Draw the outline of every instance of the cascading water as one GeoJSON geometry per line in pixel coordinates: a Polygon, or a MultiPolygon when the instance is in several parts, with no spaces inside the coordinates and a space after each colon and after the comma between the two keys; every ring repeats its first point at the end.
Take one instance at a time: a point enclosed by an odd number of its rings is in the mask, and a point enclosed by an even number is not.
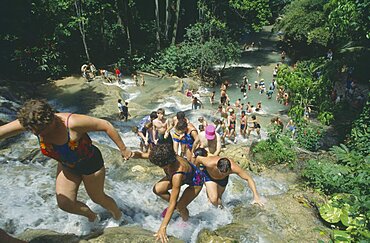
{"type": "MultiPolygon", "coordinates": [[[[0,155],[1,166],[0,175],[0,182],[2,186],[0,193],[0,207],[2,213],[0,217],[0,227],[12,233],[17,234],[22,232],[28,228],[37,229],[49,229],[64,233],[73,233],[79,235],[87,234],[90,230],[88,222],[85,218],[66,213],[57,208],[55,196],[55,184],[56,162],[41,157],[40,161],[18,161],[17,159],[32,150],[37,150],[37,138],[30,133],[26,133],[18,140],[23,142],[17,146],[13,146],[9,154],[0,155]]],[[[126,170],[125,166],[114,168],[114,173],[108,168],[106,183],[106,193],[116,199],[129,224],[139,225],[146,229],[157,231],[162,219],[159,215],[168,204],[152,194],[152,187],[157,179],[144,183],[113,176],[119,174],[119,170],[126,170]]],[[[233,193],[233,182],[241,180],[233,175],[223,198],[226,209],[222,210],[217,209],[207,203],[205,188],[189,206],[191,218],[185,224],[176,213],[168,228],[168,234],[173,235],[188,242],[195,242],[198,233],[202,228],[214,229],[232,222],[232,208],[237,204],[248,204],[252,196],[250,191],[246,189],[241,193],[233,193]]],[[[283,185],[266,178],[255,176],[259,192],[265,197],[272,195],[284,193],[287,188],[283,185]]],[[[122,122],[113,122],[114,126],[118,129],[126,144],[133,149],[138,149],[139,140],[135,134],[130,131],[130,126],[138,123],[140,119],[134,119],[122,125],[122,122]]],[[[192,106],[172,96],[154,107],[150,107],[148,110],[160,107],[179,107],[186,111],[192,106]]],[[[79,198],[90,206],[94,210],[108,217],[107,212],[88,198],[83,189],[80,189],[79,198]]],[[[93,141],[115,148],[115,144],[109,139],[105,133],[96,132],[91,134],[93,141]]],[[[76,110],[76,107],[65,107],[58,105],[57,101],[53,99],[52,103],[60,110],[72,112],[76,110]]],[[[195,123],[199,115],[198,111],[187,112],[190,120],[195,123]]],[[[213,110],[201,110],[202,114],[211,117],[213,110]]]]}

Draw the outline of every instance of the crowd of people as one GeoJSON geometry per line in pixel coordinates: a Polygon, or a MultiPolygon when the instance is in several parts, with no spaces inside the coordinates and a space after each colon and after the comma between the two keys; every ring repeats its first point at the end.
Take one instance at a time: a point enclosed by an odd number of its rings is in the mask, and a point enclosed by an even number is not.
{"type": "MultiPolygon", "coordinates": [[[[252,86],[245,75],[240,85],[236,84],[240,89],[243,98],[237,98],[233,105],[227,92],[231,84],[227,81],[223,82],[220,89],[220,101],[215,112],[213,121],[207,121],[204,116],[198,118],[199,124],[194,125],[186,116],[185,112],[179,111],[174,117],[166,117],[165,109],[160,108],[144,117],[138,125],[133,127],[132,131],[140,138],[140,151],[132,151],[126,147],[121,137],[111,123],[105,120],[83,115],[67,113],[57,113],[45,100],[31,100],[25,103],[18,115],[18,119],[0,127],[0,139],[7,138],[26,131],[31,131],[38,138],[41,152],[45,155],[58,161],[56,184],[57,205],[64,211],[84,216],[92,223],[100,221],[99,214],[95,213],[84,203],[77,199],[79,187],[82,181],[91,200],[108,210],[112,215],[113,221],[119,225],[123,222],[123,216],[114,199],[107,195],[104,191],[105,165],[99,149],[93,145],[88,133],[96,131],[104,131],[118,147],[124,159],[137,158],[147,159],[164,170],[165,176],[154,185],[153,192],[161,198],[169,202],[168,206],[161,214],[163,218],[161,225],[155,237],[162,242],[168,242],[166,228],[175,210],[177,210],[183,220],[188,220],[189,214],[187,207],[197,196],[204,184],[210,204],[223,209],[222,196],[228,183],[230,174],[235,174],[247,181],[253,195],[252,203],[263,205],[252,177],[230,158],[220,156],[221,148],[226,145],[225,140],[237,142],[238,133],[243,137],[248,138],[253,131],[260,137],[261,125],[255,113],[263,109],[262,102],[252,105],[248,100],[248,92],[252,92],[252,86]],[[185,184],[188,185],[180,197],[180,187],[185,184]]],[[[192,109],[197,110],[203,106],[199,92],[187,90],[186,95],[192,98],[192,109]]],[[[126,121],[131,116],[128,110],[128,103],[118,99],[119,119],[126,121]]],[[[264,79],[260,78],[255,84],[254,88],[261,94],[265,93],[269,97],[264,79]]],[[[96,67],[89,63],[81,70],[86,77],[91,77],[96,74],[96,67]]],[[[277,88],[276,77],[277,71],[273,73],[274,79],[269,87],[272,92],[277,88]]],[[[209,98],[211,105],[216,104],[215,97],[215,90],[209,98]]],[[[291,131],[295,130],[295,124],[291,122],[286,127],[291,131]]],[[[115,74],[118,79],[123,78],[121,73],[117,68],[115,74]]],[[[258,79],[261,75],[262,67],[257,67],[258,79]]],[[[103,77],[108,77],[107,71],[99,71],[103,77]]],[[[138,76],[132,75],[133,80],[139,85],[138,76]]],[[[279,123],[279,119],[273,122],[279,123]]]]}
{"type": "Polygon", "coordinates": [[[206,121],[201,119],[204,130],[200,132],[185,116],[185,112],[178,112],[175,117],[168,120],[165,116],[165,110],[161,108],[153,112],[142,120],[138,127],[133,128],[141,140],[140,151],[132,151],[126,147],[120,135],[109,121],[84,115],[68,113],[58,113],[44,100],[28,100],[20,110],[17,119],[0,127],[0,140],[28,131],[37,136],[42,154],[58,161],[56,184],[56,195],[59,208],[69,213],[85,216],[93,224],[101,220],[99,214],[95,213],[84,203],[77,198],[79,186],[83,182],[86,190],[91,200],[108,210],[112,215],[112,220],[117,226],[124,222],[122,213],[114,200],[104,192],[105,168],[100,149],[93,145],[88,133],[96,131],[104,131],[118,147],[122,156],[126,160],[132,158],[143,158],[160,167],[164,170],[165,176],[153,186],[153,192],[163,199],[169,202],[169,206],[162,212],[163,220],[161,225],[155,237],[162,242],[168,242],[166,228],[175,210],[179,212],[184,221],[188,220],[189,214],[187,206],[199,193],[205,183],[209,202],[222,209],[222,195],[228,182],[229,174],[235,174],[247,181],[253,195],[252,203],[263,205],[252,177],[230,158],[220,157],[221,145],[221,138],[216,132],[215,125],[209,125],[206,121]],[[180,187],[185,184],[189,185],[180,197],[180,187]]]}
{"type": "MultiPolygon", "coordinates": [[[[102,79],[110,83],[114,82],[115,81],[122,83],[124,83],[123,79],[123,75],[120,69],[116,66],[111,72],[106,69],[102,68],[103,69],[96,69],[95,65],[90,62],[91,63],[85,64],[84,63],[81,67],[81,76],[86,79],[87,83],[93,80],[99,74],[102,79]]],[[[143,74],[132,73],[131,77],[134,81],[136,85],[137,86],[145,86],[145,79],[143,74]]]]}

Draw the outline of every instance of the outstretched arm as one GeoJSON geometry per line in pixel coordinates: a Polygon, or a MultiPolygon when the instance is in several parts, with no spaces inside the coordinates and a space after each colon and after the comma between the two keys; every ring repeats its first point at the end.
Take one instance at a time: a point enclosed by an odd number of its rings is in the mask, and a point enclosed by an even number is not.
{"type": "Polygon", "coordinates": [[[107,133],[107,134],[117,146],[121,152],[123,159],[128,159],[132,156],[132,152],[125,145],[116,129],[115,129],[111,123],[105,120],[84,115],[74,114],[70,118],[69,123],[69,127],[74,130],[80,133],[85,133],[95,131],[103,131],[107,133]]]}
{"type": "Polygon", "coordinates": [[[253,199],[251,203],[252,204],[258,204],[259,206],[263,206],[263,204],[260,198],[256,188],[255,182],[252,177],[237,164],[234,162],[230,160],[231,162],[231,171],[236,174],[243,179],[247,181],[248,185],[251,190],[253,194],[253,199]]]}
{"type": "Polygon", "coordinates": [[[14,136],[21,133],[26,130],[20,123],[18,120],[15,120],[2,126],[0,126],[0,139],[3,139],[14,136]]]}
{"type": "Polygon", "coordinates": [[[158,240],[159,240],[163,243],[164,243],[168,242],[168,238],[166,234],[166,229],[169,222],[172,216],[174,211],[176,208],[177,201],[179,196],[181,185],[181,183],[183,176],[182,174],[179,174],[172,176],[172,189],[169,202],[169,207],[168,205],[167,211],[159,229],[155,235],[157,241],[158,240]]]}

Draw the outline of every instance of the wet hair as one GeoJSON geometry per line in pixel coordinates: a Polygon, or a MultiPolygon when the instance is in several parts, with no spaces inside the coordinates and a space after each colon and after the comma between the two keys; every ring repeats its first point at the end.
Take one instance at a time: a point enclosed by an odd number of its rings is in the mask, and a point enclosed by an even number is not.
{"type": "Polygon", "coordinates": [[[185,132],[187,129],[188,124],[187,123],[185,119],[182,119],[177,122],[179,123],[177,123],[175,128],[176,130],[185,132]]]}
{"type": "Polygon", "coordinates": [[[252,119],[256,119],[256,116],[254,115],[251,116],[252,119]]]}
{"type": "Polygon", "coordinates": [[[181,111],[177,112],[176,116],[178,120],[186,119],[185,118],[185,112],[181,111]]]}
{"type": "Polygon", "coordinates": [[[122,100],[120,99],[118,99],[118,103],[121,103],[122,100]]]}
{"type": "Polygon", "coordinates": [[[150,115],[150,119],[153,120],[157,118],[158,116],[156,111],[152,111],[150,115]]]}
{"type": "Polygon", "coordinates": [[[176,155],[174,151],[172,146],[169,144],[159,144],[155,146],[154,146],[150,152],[149,155],[149,161],[154,164],[160,167],[162,167],[173,163],[176,162],[176,155]]]}
{"type": "Polygon", "coordinates": [[[32,99],[25,102],[22,108],[18,111],[17,117],[20,123],[25,129],[30,131],[35,128],[38,129],[43,128],[52,123],[55,116],[55,110],[44,100],[40,100],[32,99]]]}
{"type": "Polygon", "coordinates": [[[230,171],[231,167],[231,163],[229,159],[225,158],[221,158],[217,163],[217,168],[218,168],[220,172],[226,173],[230,171]]]}
{"type": "Polygon", "coordinates": [[[205,157],[207,157],[208,153],[206,149],[202,148],[197,148],[194,152],[194,156],[196,157],[200,156],[205,157]]]}
{"type": "Polygon", "coordinates": [[[128,102],[125,102],[125,105],[128,105],[128,102]]]}
{"type": "Polygon", "coordinates": [[[157,113],[159,113],[165,115],[165,110],[163,108],[159,108],[157,111],[157,113]]]}
{"type": "Polygon", "coordinates": [[[240,113],[243,114],[245,115],[246,112],[244,110],[240,113]]]}

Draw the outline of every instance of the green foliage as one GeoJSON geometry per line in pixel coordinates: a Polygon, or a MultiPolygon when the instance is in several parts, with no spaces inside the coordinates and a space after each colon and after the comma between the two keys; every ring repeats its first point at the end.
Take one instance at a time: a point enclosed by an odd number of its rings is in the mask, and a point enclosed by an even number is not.
{"type": "Polygon", "coordinates": [[[361,115],[360,116],[353,124],[349,140],[349,142],[348,146],[352,149],[358,151],[361,155],[365,156],[370,154],[370,130],[369,126],[370,122],[370,103],[369,98],[365,106],[361,115]]]}
{"type": "Polygon", "coordinates": [[[289,114],[293,119],[299,123],[304,121],[304,110],[306,106],[315,106],[319,114],[318,119],[322,124],[329,125],[335,118],[333,112],[336,108],[337,105],[333,103],[328,95],[331,92],[333,84],[331,80],[332,70],[329,63],[321,58],[308,61],[302,61],[298,63],[296,68],[292,69],[288,66],[284,65],[279,69],[278,78],[279,86],[283,86],[289,92],[289,96],[291,107],[289,114]]]}
{"type": "Polygon", "coordinates": [[[240,17],[247,23],[251,23],[251,28],[256,31],[261,30],[263,26],[267,25],[269,19],[272,15],[272,10],[269,5],[270,0],[229,0],[229,4],[232,9],[237,12],[240,17]]]}
{"type": "Polygon", "coordinates": [[[333,233],[334,240],[347,242],[358,241],[369,239],[370,233],[368,230],[370,215],[370,195],[367,193],[370,186],[370,155],[364,156],[356,152],[355,150],[351,151],[344,145],[332,147],[331,152],[336,156],[337,160],[328,159],[312,160],[308,161],[306,167],[302,173],[303,178],[306,179],[308,184],[328,194],[332,194],[329,200],[324,204],[320,206],[320,216],[328,223],[335,225],[336,229],[333,233]]]}
{"type": "Polygon", "coordinates": [[[294,143],[289,137],[284,135],[273,133],[273,134],[269,139],[261,141],[253,148],[254,155],[256,160],[267,165],[279,164],[286,163],[294,163],[297,159],[297,155],[294,149],[294,143]]]}
{"type": "Polygon", "coordinates": [[[328,14],[328,21],[330,30],[334,34],[336,38],[342,38],[354,40],[369,38],[367,35],[369,33],[368,24],[368,17],[370,5],[369,1],[363,0],[354,1],[338,0],[331,0],[325,5],[325,9],[328,14]]]}
{"type": "Polygon", "coordinates": [[[325,28],[326,24],[326,18],[325,14],[323,10],[324,5],[324,1],[318,0],[298,0],[293,2],[286,7],[284,16],[282,20],[277,23],[277,28],[285,31],[285,38],[295,42],[300,42],[308,44],[313,44],[313,43],[324,46],[328,45],[331,35],[328,29],[329,28],[325,28]]]}
{"type": "Polygon", "coordinates": [[[297,130],[296,135],[296,140],[299,146],[309,150],[312,151],[316,151],[319,149],[320,145],[320,140],[322,139],[323,135],[323,128],[309,124],[300,123],[300,129],[297,130]]]}
{"type": "Polygon", "coordinates": [[[290,52],[297,52],[301,59],[303,54],[311,56],[324,55],[323,51],[326,51],[328,47],[336,49],[340,53],[346,53],[350,55],[365,55],[364,51],[369,52],[367,40],[370,38],[369,29],[369,14],[368,10],[370,6],[369,1],[363,0],[354,1],[338,0],[330,0],[326,1],[316,0],[297,0],[286,6],[282,20],[277,22],[276,28],[284,31],[284,40],[291,48],[290,52]]]}
{"type": "Polygon", "coordinates": [[[333,239],[337,242],[351,242],[355,239],[359,241],[369,239],[370,232],[367,228],[368,220],[364,214],[359,214],[357,210],[357,206],[360,202],[356,196],[349,194],[335,194],[323,205],[319,208],[320,216],[327,222],[336,225],[338,229],[333,230],[333,239]]]}
{"type": "Polygon", "coordinates": [[[154,69],[162,70],[170,74],[175,74],[181,76],[193,70],[198,70],[198,73],[202,76],[211,69],[215,64],[223,64],[237,59],[240,54],[240,49],[237,43],[235,43],[228,39],[226,33],[222,33],[227,30],[219,27],[221,26],[213,26],[213,24],[204,24],[198,23],[187,29],[186,39],[185,42],[180,45],[168,47],[155,58],[151,65],[154,69]],[[215,35],[220,36],[218,37],[210,36],[210,31],[215,35]]]}
{"type": "Polygon", "coordinates": [[[318,116],[318,119],[321,123],[326,125],[330,125],[333,120],[334,120],[334,116],[332,112],[328,112],[324,111],[325,112],[321,112],[318,116]]]}

